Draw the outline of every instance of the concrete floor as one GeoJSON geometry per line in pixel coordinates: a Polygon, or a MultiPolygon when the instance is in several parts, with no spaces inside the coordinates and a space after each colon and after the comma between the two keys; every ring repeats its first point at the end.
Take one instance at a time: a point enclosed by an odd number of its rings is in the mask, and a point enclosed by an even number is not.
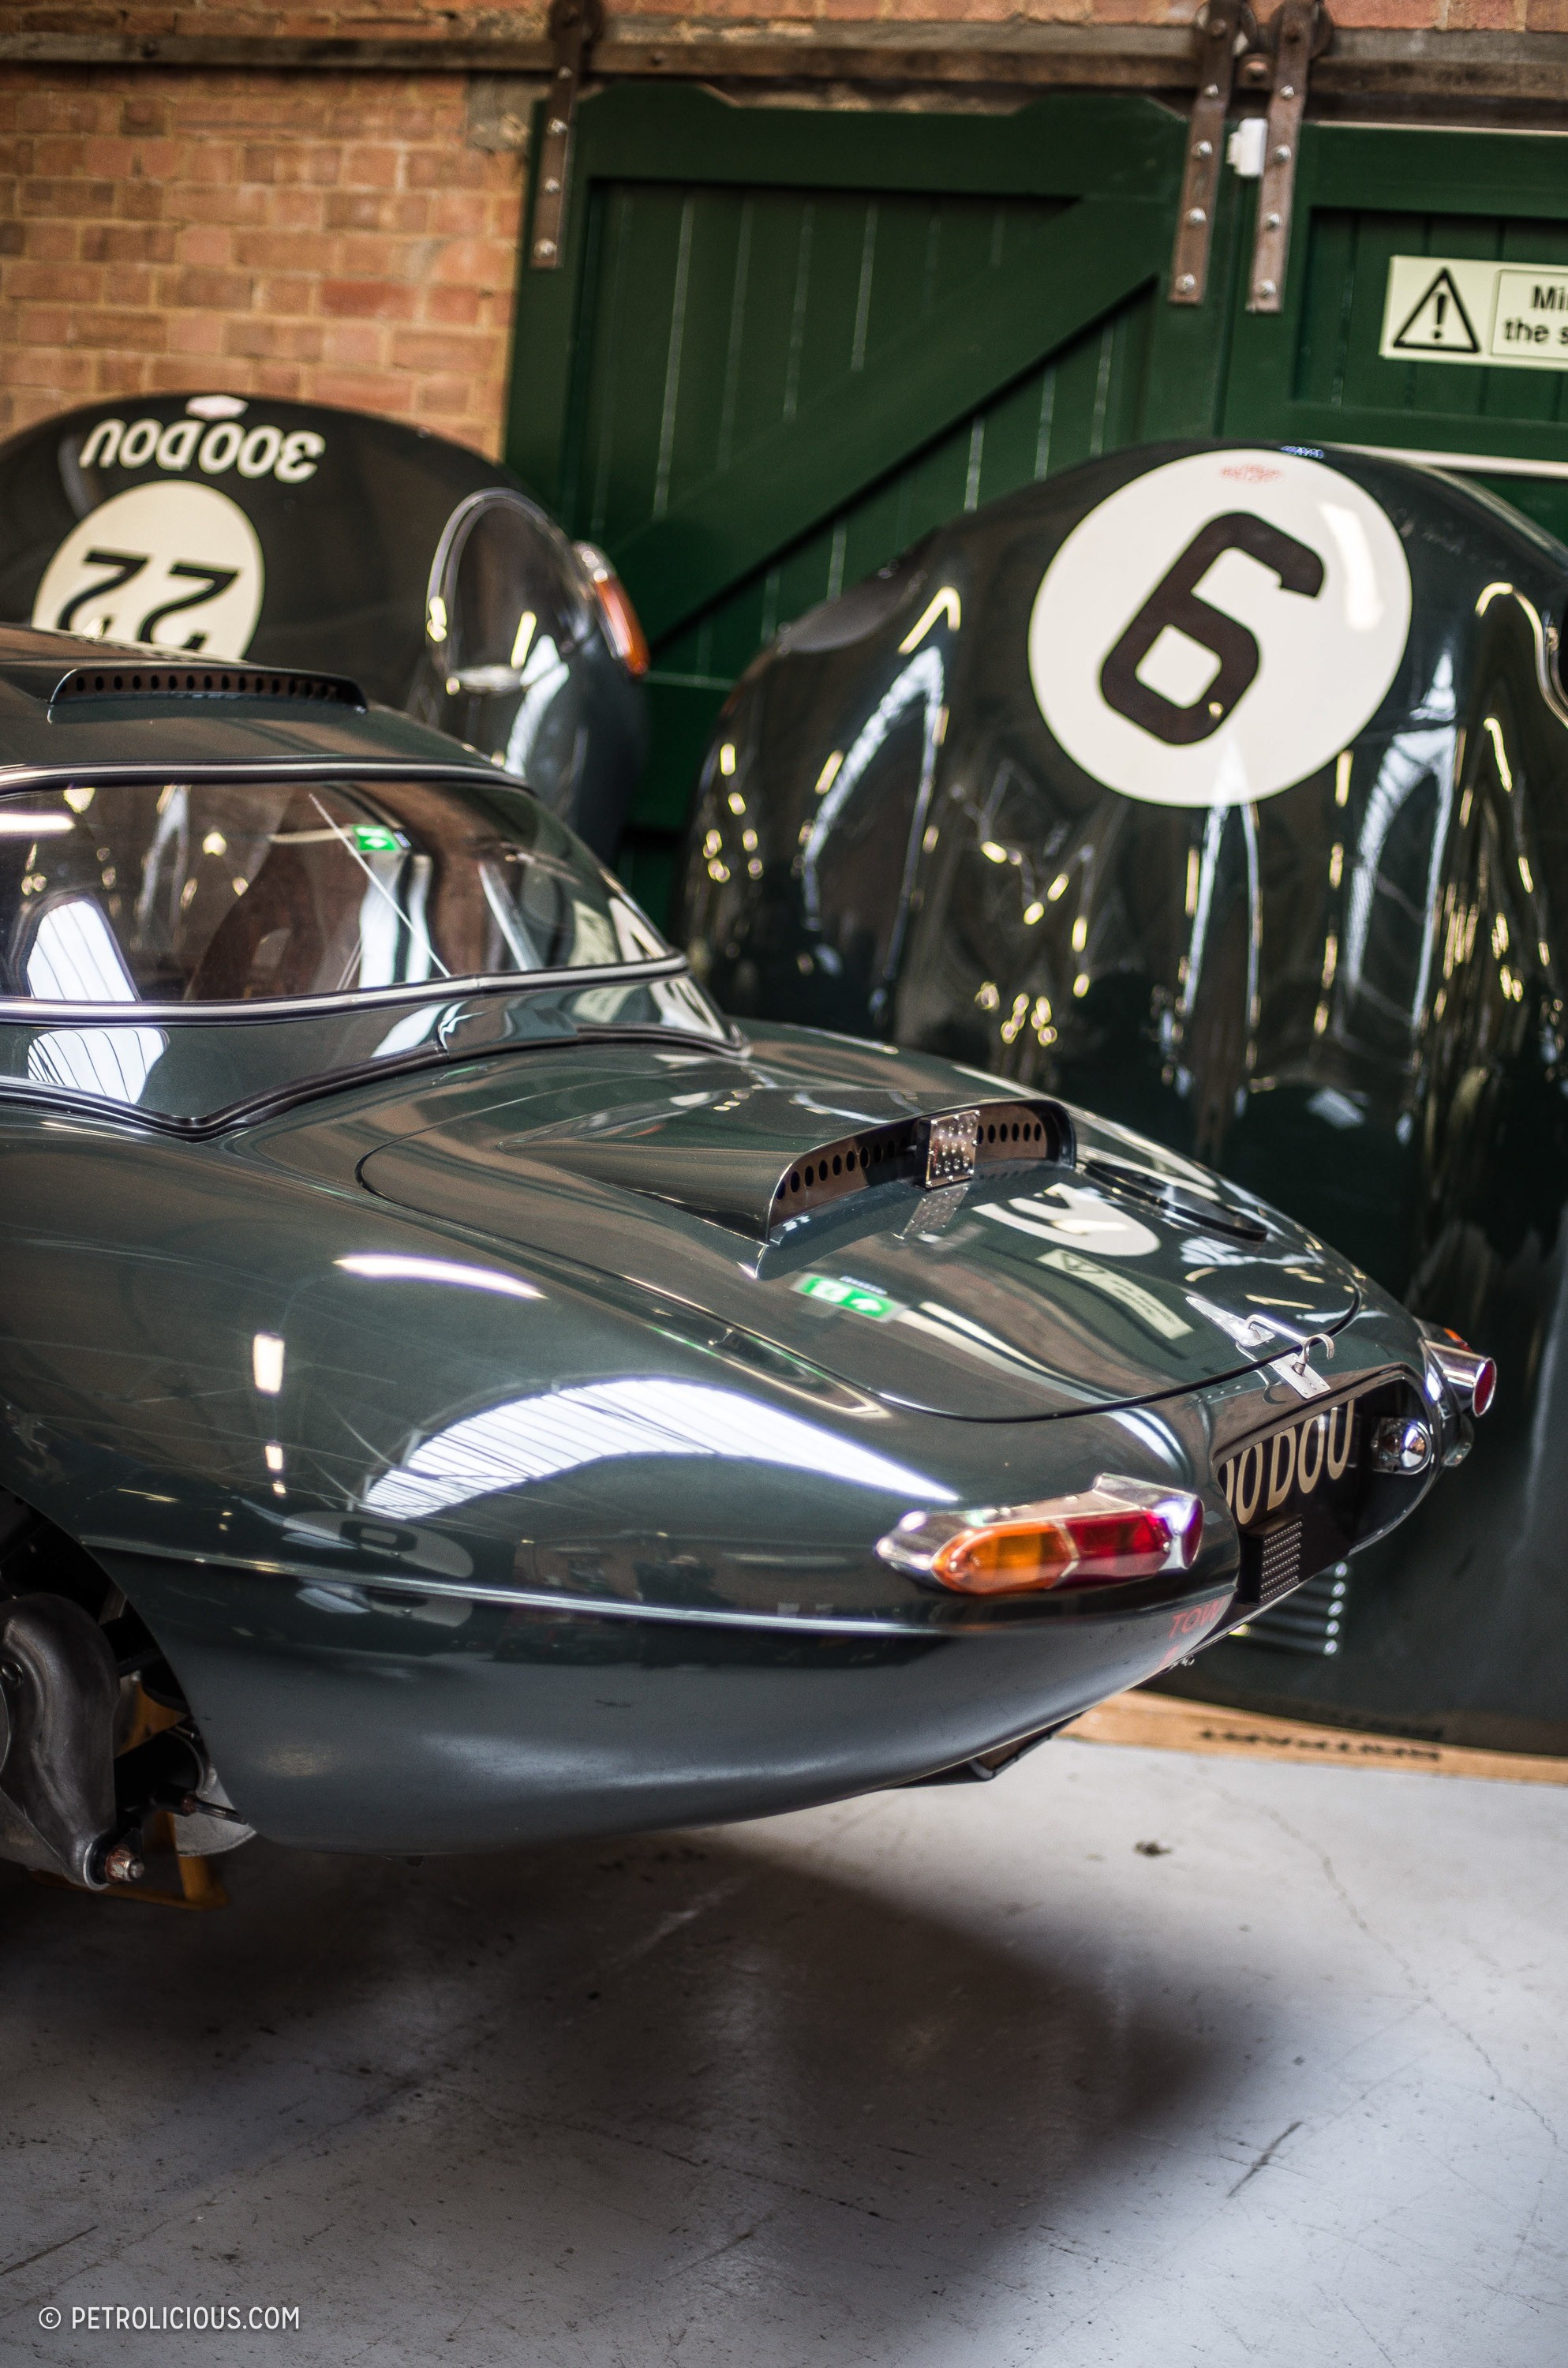
{"type": "Polygon", "coordinates": [[[1567,2357],[1568,1793],[1348,1770],[1256,1766],[1064,1743],[1047,1748],[994,1786],[888,1796],[756,1827],[421,1867],[292,1857],[257,1844],[229,1862],[233,1910],[188,1917],[69,1896],[0,1870],[0,2359],[642,2368],[877,2363],[877,2368],[1170,2368],[1266,2361],[1274,2368],[1558,2368],[1567,2357]],[[71,2331],[72,2305],[297,2305],[299,2333],[177,2337],[71,2331]]]}

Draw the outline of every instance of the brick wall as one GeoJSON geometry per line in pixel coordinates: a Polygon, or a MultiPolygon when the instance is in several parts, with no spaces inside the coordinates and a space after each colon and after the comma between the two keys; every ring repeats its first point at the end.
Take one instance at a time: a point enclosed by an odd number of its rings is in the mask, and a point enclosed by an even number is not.
{"type": "Polygon", "coordinates": [[[467,144],[464,78],[36,69],[0,74],[0,433],[94,396],[191,386],[342,403],[403,417],[490,451],[499,449],[522,177],[516,154],[484,153],[467,144]]]}

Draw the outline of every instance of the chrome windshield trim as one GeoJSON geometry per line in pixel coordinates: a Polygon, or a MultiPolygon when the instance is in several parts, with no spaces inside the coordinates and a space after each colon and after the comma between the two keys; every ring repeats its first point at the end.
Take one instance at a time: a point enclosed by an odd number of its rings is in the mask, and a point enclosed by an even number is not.
{"type": "Polygon", "coordinates": [[[690,975],[687,956],[675,951],[667,956],[637,963],[590,966],[423,981],[356,992],[242,1003],[161,1004],[147,1002],[80,1003],[0,997],[0,1025],[116,1025],[278,1024],[292,1019],[354,1012],[385,1006],[426,1003],[460,1004],[478,996],[633,984],[690,975]]]}
{"type": "Polygon", "coordinates": [[[307,777],[335,781],[358,779],[451,780],[475,786],[498,784],[539,801],[528,781],[476,756],[469,763],[370,755],[360,757],[340,753],[281,757],[259,752],[250,758],[225,762],[162,760],[156,762],[116,759],[97,764],[85,756],[66,765],[0,765],[0,795],[78,782],[86,774],[97,784],[177,780],[189,783],[256,780],[259,776],[307,777]]]}

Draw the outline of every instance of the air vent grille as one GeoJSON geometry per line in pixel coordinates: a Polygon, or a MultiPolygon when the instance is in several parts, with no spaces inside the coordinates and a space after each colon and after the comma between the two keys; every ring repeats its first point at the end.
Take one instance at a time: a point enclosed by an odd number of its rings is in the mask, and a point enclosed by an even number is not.
{"type": "MultiPolygon", "coordinates": [[[[790,1166],[775,1188],[767,1227],[770,1237],[797,1220],[872,1189],[892,1183],[927,1184],[930,1133],[940,1119],[923,1118],[874,1127],[824,1144],[790,1166]]],[[[1074,1140],[1066,1112],[1050,1100],[979,1104],[971,1113],[977,1120],[973,1156],[973,1174],[1005,1166],[1072,1163],[1074,1140]]]]}
{"type": "Polygon", "coordinates": [[[51,696],[51,706],[91,699],[209,699],[239,698],[331,705],[363,711],[368,704],[363,691],[350,678],[331,675],[228,666],[142,666],[122,663],[74,668],[60,680],[51,696]]]}
{"type": "Polygon", "coordinates": [[[1275,1601],[1232,1634],[1238,1641],[1266,1649],[1328,1657],[1336,1656],[1348,1591],[1349,1567],[1343,1562],[1309,1578],[1284,1601],[1275,1601]]]}

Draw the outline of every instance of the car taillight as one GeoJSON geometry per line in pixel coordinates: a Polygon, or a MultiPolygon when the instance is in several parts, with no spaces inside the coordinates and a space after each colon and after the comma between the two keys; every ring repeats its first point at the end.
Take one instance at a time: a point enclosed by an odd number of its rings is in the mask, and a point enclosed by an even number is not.
{"type": "Polygon", "coordinates": [[[582,541],[574,546],[591,584],[606,634],[613,652],[632,677],[639,677],[648,671],[650,654],[642,626],[624,587],[605,554],[597,546],[582,541]]]}
{"type": "Polygon", "coordinates": [[[1497,1375],[1494,1360],[1472,1350],[1456,1335],[1444,1326],[1440,1337],[1429,1328],[1426,1345],[1427,1356],[1467,1413],[1478,1417],[1486,1414],[1494,1395],[1497,1375]]]}
{"type": "Polygon", "coordinates": [[[879,1556],[909,1574],[957,1592],[983,1595],[1104,1584],[1190,1568],[1199,1548],[1204,1518],[1201,1499],[1188,1492],[1167,1490],[1118,1475],[1101,1474],[1090,1490],[1018,1507],[910,1513],[876,1545],[879,1556]]]}

